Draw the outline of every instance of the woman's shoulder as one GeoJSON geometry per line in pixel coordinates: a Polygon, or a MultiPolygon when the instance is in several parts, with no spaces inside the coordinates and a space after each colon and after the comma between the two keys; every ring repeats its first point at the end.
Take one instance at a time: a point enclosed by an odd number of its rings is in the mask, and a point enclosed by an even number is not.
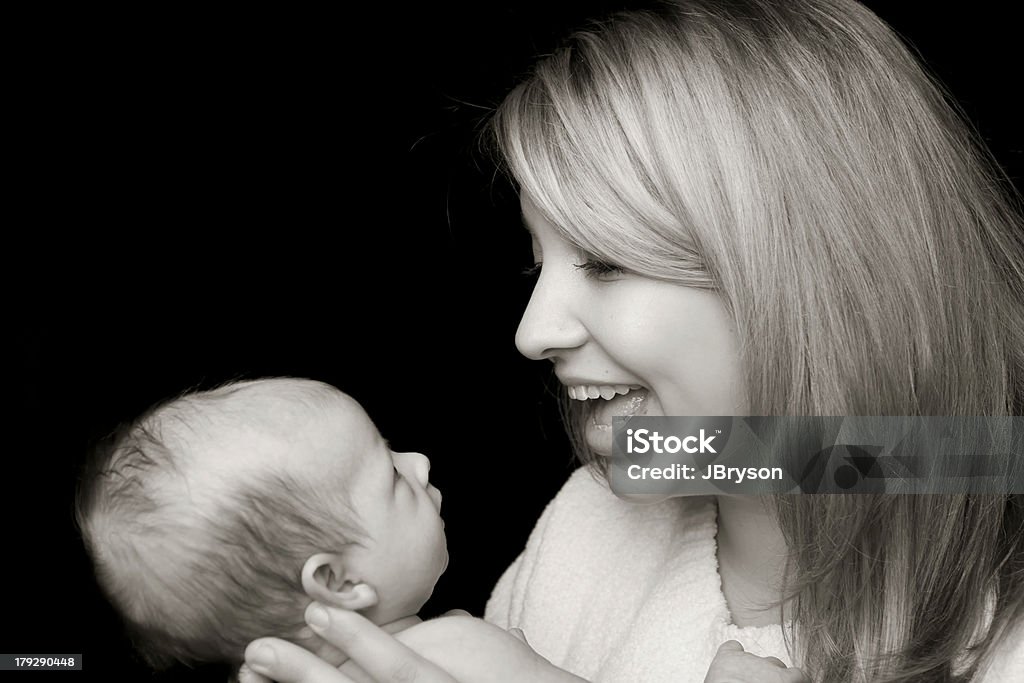
{"type": "MultiPolygon", "coordinates": [[[[580,567],[601,567],[612,561],[654,567],[677,555],[690,556],[710,554],[713,561],[717,508],[712,497],[673,498],[652,504],[643,505],[621,499],[613,493],[602,475],[586,465],[574,471],[544,510],[529,537],[525,549],[511,570],[521,576],[537,569],[562,567],[566,563],[573,563],[580,567]]],[[[578,578],[586,571],[580,570],[574,573],[578,578]]]]}
{"type": "MultiPolygon", "coordinates": [[[[711,498],[671,499],[645,506],[619,499],[609,488],[602,476],[584,467],[573,472],[545,510],[530,537],[525,550],[498,583],[486,610],[486,618],[501,626],[523,628],[541,655],[586,677],[621,644],[636,630],[644,628],[645,638],[655,631],[683,641],[694,638],[723,610],[714,552],[716,506],[711,498]],[[685,607],[695,618],[681,621],[672,615],[685,607]]],[[[646,645],[636,652],[649,652],[646,645]]]]}
{"type": "Polygon", "coordinates": [[[650,504],[642,504],[621,499],[612,491],[604,477],[592,468],[584,466],[574,471],[546,509],[535,532],[541,532],[550,541],[571,546],[608,548],[610,544],[621,549],[652,543],[660,547],[670,537],[683,544],[688,538],[695,541],[714,539],[717,509],[713,497],[677,497],[650,504]]]}
{"type": "Polygon", "coordinates": [[[663,513],[677,519],[680,512],[685,515],[699,514],[715,507],[713,496],[684,496],[667,499],[650,505],[628,501],[618,497],[611,489],[605,477],[594,468],[584,465],[573,471],[551,503],[571,508],[583,506],[590,508],[607,508],[616,512],[646,510],[650,512],[663,513]]]}

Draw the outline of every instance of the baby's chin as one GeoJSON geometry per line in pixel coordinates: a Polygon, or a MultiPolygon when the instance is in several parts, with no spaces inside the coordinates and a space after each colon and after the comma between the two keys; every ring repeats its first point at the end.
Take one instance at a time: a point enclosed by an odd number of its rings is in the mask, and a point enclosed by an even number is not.
{"type": "Polygon", "coordinates": [[[415,594],[407,594],[404,600],[389,609],[380,611],[380,617],[386,617],[386,621],[392,621],[413,615],[418,614],[429,600],[433,593],[436,585],[447,564],[447,554],[445,554],[445,562],[442,568],[434,574],[432,580],[424,580],[417,588],[415,594]]]}
{"type": "Polygon", "coordinates": [[[449,564],[449,554],[447,546],[447,541],[442,522],[442,527],[433,548],[432,557],[422,566],[429,566],[434,568],[433,577],[433,581],[429,589],[432,593],[434,586],[447,569],[449,564]]]}

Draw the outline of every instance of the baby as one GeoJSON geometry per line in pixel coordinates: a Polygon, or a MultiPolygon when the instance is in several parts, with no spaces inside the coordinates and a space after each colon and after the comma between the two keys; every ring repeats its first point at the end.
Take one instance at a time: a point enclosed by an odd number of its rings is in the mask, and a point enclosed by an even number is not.
{"type": "Polygon", "coordinates": [[[144,658],[156,669],[174,663],[223,662],[237,667],[250,640],[267,635],[283,636],[333,662],[345,657],[314,634],[303,622],[304,609],[312,600],[359,612],[392,634],[419,622],[417,613],[429,597],[448,560],[439,491],[428,482],[429,460],[419,453],[394,453],[357,402],[335,388],[313,380],[283,378],[236,382],[211,391],[191,393],[155,407],[114,436],[81,481],[77,508],[78,522],[102,588],[124,618],[144,658]]]}

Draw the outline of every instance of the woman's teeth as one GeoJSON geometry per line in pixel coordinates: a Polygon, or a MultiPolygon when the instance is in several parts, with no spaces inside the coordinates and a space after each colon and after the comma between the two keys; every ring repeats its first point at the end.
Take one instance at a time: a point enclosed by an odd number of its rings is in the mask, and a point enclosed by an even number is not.
{"type": "Polygon", "coordinates": [[[617,395],[624,395],[628,393],[632,390],[638,390],[643,388],[638,385],[576,385],[567,387],[570,398],[576,400],[583,401],[601,398],[607,401],[612,399],[617,395]]]}

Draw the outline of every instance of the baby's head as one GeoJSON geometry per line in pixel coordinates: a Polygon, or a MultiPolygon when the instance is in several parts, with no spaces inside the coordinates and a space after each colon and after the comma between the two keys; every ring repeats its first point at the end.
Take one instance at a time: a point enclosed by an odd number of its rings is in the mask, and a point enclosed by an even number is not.
{"type": "Polygon", "coordinates": [[[311,599],[359,611],[380,625],[419,612],[448,562],[438,491],[428,483],[429,461],[418,453],[393,453],[358,403],[332,386],[309,380],[283,378],[238,382],[211,391],[192,393],[155,407],[116,434],[101,450],[81,481],[77,510],[79,522],[101,586],[126,620],[144,657],[157,669],[177,661],[241,663],[246,644],[255,637],[277,635],[322,653],[328,647],[305,626],[303,614],[311,599]]]}

